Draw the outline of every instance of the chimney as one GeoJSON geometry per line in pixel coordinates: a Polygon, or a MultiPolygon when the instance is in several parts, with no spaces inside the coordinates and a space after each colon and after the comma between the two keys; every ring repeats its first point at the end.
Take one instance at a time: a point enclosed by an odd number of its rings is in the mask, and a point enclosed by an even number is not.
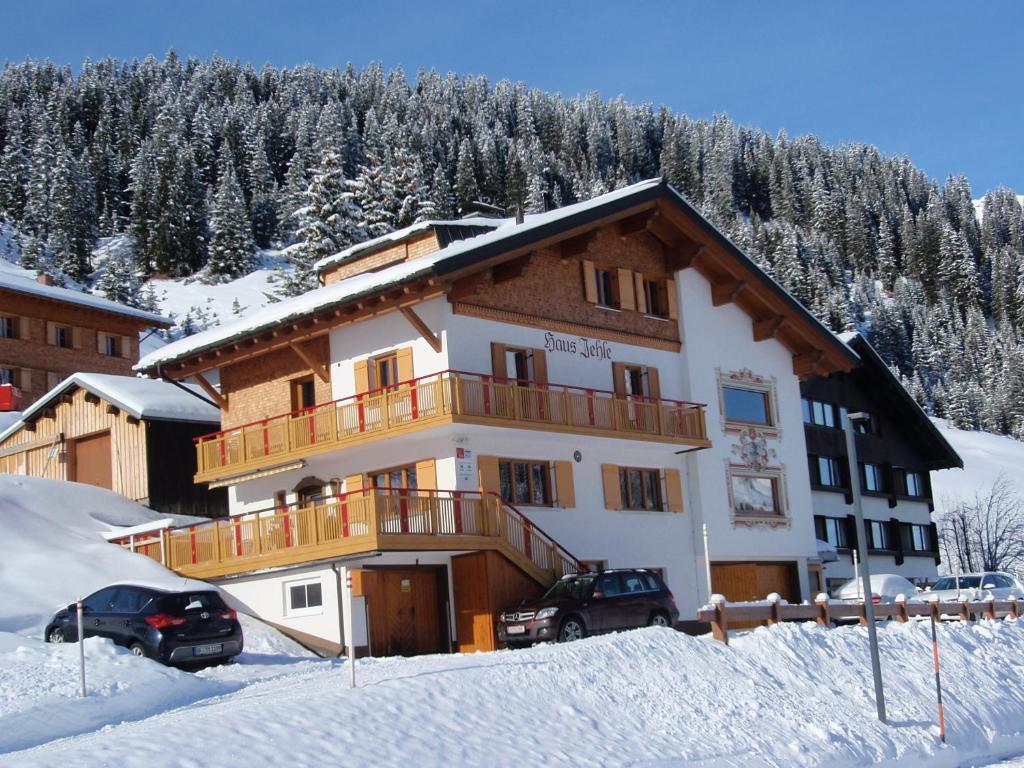
{"type": "Polygon", "coordinates": [[[38,283],[47,286],[53,286],[54,282],[52,276],[46,273],[41,273],[36,278],[38,283]]]}

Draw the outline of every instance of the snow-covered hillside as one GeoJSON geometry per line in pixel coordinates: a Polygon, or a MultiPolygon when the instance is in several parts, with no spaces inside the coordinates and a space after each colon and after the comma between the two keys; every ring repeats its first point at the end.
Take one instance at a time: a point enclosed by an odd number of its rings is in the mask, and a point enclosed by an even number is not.
{"type": "Polygon", "coordinates": [[[963,459],[964,469],[952,469],[935,472],[931,475],[936,508],[940,512],[960,500],[972,499],[976,492],[986,491],[1002,475],[1020,496],[1024,499],[1024,443],[1009,437],[978,431],[968,431],[952,428],[942,419],[933,419],[941,432],[963,459]]]}

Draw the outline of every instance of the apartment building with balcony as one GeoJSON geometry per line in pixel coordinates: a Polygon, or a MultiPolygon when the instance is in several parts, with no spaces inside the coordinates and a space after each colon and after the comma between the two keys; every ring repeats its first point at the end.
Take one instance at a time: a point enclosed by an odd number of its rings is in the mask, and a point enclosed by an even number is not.
{"type": "Polygon", "coordinates": [[[230,519],[162,534],[161,548],[169,565],[185,575],[214,580],[256,613],[326,646],[350,641],[374,655],[493,648],[495,615],[514,601],[535,594],[565,573],[593,565],[658,568],[687,617],[709,596],[702,527],[708,526],[713,589],[740,600],[777,591],[794,600],[810,596],[809,572],[818,567],[799,388],[800,379],[851,370],[858,358],[665,183],[655,179],[521,221],[428,222],[358,246],[320,263],[322,287],[246,319],[197,334],[145,357],[136,368],[149,375],[198,382],[220,402],[222,430],[197,439],[197,482],[229,488],[230,519]],[[219,392],[205,377],[218,371],[219,392]]]}
{"type": "Polygon", "coordinates": [[[852,506],[851,481],[843,426],[847,413],[864,412],[869,418],[857,425],[856,443],[871,573],[897,573],[922,586],[935,580],[940,559],[937,529],[930,516],[934,507],[930,472],[964,466],[959,456],[862,335],[847,333],[840,336],[859,356],[862,364],[850,371],[804,381],[801,386],[816,532],[817,538],[836,550],[837,560],[825,563],[822,587],[830,591],[854,576],[853,551],[858,546],[852,506]]]}
{"type": "Polygon", "coordinates": [[[42,275],[37,280],[9,271],[0,271],[0,386],[9,385],[2,407],[15,411],[27,408],[67,377],[77,372],[129,375],[139,358],[139,334],[147,328],[168,328],[171,322],[164,317],[85,293],[56,286],[48,276],[42,275]]]}

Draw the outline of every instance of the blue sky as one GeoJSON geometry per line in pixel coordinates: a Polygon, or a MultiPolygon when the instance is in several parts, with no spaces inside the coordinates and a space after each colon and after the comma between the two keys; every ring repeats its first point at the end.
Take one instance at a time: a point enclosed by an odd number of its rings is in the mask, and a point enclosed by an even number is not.
{"type": "Polygon", "coordinates": [[[1024,65],[1019,52],[1024,33],[1024,3],[1008,0],[985,2],[807,1],[709,2],[532,2],[401,2],[250,0],[93,2],[0,0],[0,60],[19,61],[28,56],[76,66],[85,58],[162,56],[172,46],[182,57],[218,54],[255,64],[339,66],[379,61],[388,68],[401,64],[412,75],[419,67],[519,80],[531,86],[568,95],[595,92],[663,106],[701,118],[722,111],[741,123],[791,134],[814,133],[830,144],[853,141],[877,144],[886,153],[905,154],[939,181],[951,173],[966,173],[976,197],[999,183],[1024,192],[1024,65]]]}

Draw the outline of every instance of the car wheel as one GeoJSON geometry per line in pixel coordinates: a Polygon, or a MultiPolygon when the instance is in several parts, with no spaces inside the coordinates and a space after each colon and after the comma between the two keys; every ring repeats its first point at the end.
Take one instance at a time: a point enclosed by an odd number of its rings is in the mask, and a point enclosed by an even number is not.
{"type": "Polygon", "coordinates": [[[558,637],[559,642],[570,642],[584,638],[586,633],[582,620],[576,617],[569,617],[563,621],[560,627],[558,637]]]}
{"type": "Polygon", "coordinates": [[[133,642],[129,647],[130,652],[135,656],[144,657],[148,657],[148,654],[146,650],[145,646],[138,642],[133,642]]]}
{"type": "Polygon", "coordinates": [[[47,642],[57,644],[64,643],[66,639],[63,630],[59,628],[52,628],[47,636],[47,642]]]}
{"type": "Polygon", "coordinates": [[[649,626],[653,626],[671,628],[672,624],[667,614],[659,611],[652,614],[648,623],[649,626]]]}

